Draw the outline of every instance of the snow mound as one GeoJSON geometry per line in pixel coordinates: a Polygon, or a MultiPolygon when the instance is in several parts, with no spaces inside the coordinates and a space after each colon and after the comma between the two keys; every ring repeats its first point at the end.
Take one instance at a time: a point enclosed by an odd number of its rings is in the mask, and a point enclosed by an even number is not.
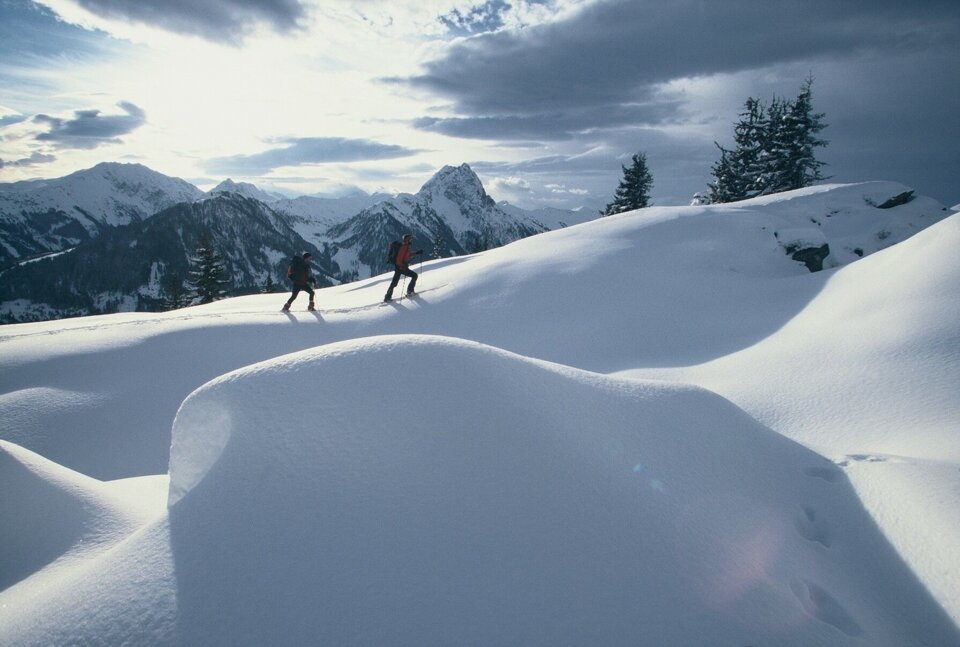
{"type": "Polygon", "coordinates": [[[960,216],[953,216],[934,225],[901,244],[836,271],[813,301],[781,330],[755,346],[689,372],[688,379],[701,372],[704,378],[694,380],[736,401],[767,424],[790,437],[839,460],[846,453],[869,451],[960,461],[960,444],[956,424],[960,417],[960,287],[960,216]],[[846,386],[859,383],[856,390],[846,386]]]}
{"type": "Polygon", "coordinates": [[[948,644],[958,639],[953,627],[882,538],[837,466],[754,422],[729,402],[695,387],[620,380],[529,359],[473,342],[428,336],[390,336],[343,342],[272,360],[225,375],[190,395],[176,416],[170,469],[170,538],[177,589],[177,639],[184,644],[265,644],[281,637],[286,644],[626,644],[652,637],[657,644],[700,644],[707,635],[715,644],[948,644]]]}
{"type": "Polygon", "coordinates": [[[774,334],[747,349],[686,369],[625,371],[625,375],[678,379],[695,383],[731,399],[765,425],[844,465],[871,514],[882,521],[886,535],[939,601],[960,621],[960,555],[940,542],[956,544],[960,535],[960,473],[955,466],[960,459],[960,259],[960,215],[953,215],[896,246],[834,271],[812,302],[774,334]],[[937,532],[916,533],[918,527],[937,527],[937,532]],[[937,484],[927,484],[929,473],[938,475],[937,484]]]}
{"type": "Polygon", "coordinates": [[[157,506],[152,505],[148,490],[140,489],[133,498],[123,497],[116,486],[101,482],[65,468],[15,444],[0,439],[0,520],[0,591],[7,589],[62,557],[86,557],[120,540],[158,511],[157,506]]]}
{"type": "Polygon", "coordinates": [[[953,214],[938,202],[928,197],[916,195],[914,189],[900,183],[875,181],[852,184],[826,184],[718,206],[729,206],[773,212],[782,227],[797,227],[801,225],[811,231],[818,228],[823,236],[817,235],[810,242],[814,244],[828,243],[831,249],[826,266],[833,267],[847,264],[865,256],[902,242],[919,231],[953,214]]]}

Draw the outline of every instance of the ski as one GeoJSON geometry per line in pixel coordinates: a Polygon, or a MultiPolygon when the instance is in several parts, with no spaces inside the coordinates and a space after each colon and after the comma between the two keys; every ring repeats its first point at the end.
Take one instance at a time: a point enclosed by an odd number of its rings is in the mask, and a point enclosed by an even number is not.
{"type": "MultiPolygon", "coordinates": [[[[285,314],[291,314],[295,312],[314,312],[320,315],[333,314],[342,314],[396,304],[399,304],[408,299],[418,300],[421,295],[448,287],[450,283],[447,283],[436,286],[420,290],[411,295],[405,294],[388,302],[382,301],[370,304],[363,304],[355,306],[338,308],[317,308],[312,311],[305,309],[302,310],[298,309],[279,310],[285,314]]],[[[251,312],[236,314],[256,314],[251,312]]],[[[421,300],[420,303],[426,303],[421,300]]]]}

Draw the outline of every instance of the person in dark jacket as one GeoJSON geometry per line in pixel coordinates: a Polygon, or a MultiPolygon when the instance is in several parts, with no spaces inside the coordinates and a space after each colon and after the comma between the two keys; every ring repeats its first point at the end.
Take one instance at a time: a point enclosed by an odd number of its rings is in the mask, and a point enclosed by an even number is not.
{"type": "Polygon", "coordinates": [[[285,311],[289,311],[291,305],[301,291],[307,292],[309,296],[308,310],[315,311],[314,295],[315,296],[313,287],[315,282],[311,274],[310,268],[311,254],[307,251],[301,256],[295,256],[288,269],[288,278],[293,282],[293,289],[292,294],[281,310],[285,311]]]}
{"type": "Polygon", "coordinates": [[[401,244],[396,256],[395,269],[391,283],[383,301],[389,303],[392,299],[393,292],[399,282],[401,275],[410,277],[411,281],[407,289],[407,296],[415,294],[415,288],[418,274],[409,268],[409,263],[414,257],[423,253],[423,249],[415,252],[411,252],[410,247],[413,240],[413,235],[408,233],[403,236],[401,244]]]}

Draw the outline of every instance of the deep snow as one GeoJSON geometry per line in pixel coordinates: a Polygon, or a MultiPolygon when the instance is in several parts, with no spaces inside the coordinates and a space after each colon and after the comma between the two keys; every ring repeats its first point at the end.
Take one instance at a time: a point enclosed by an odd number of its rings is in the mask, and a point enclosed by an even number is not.
{"type": "Polygon", "coordinates": [[[304,643],[363,644],[960,644],[960,523],[960,458],[956,452],[960,404],[958,216],[923,198],[889,210],[871,206],[906,189],[891,183],[820,187],[732,205],[644,210],[544,234],[478,255],[423,264],[422,297],[381,306],[386,276],[321,291],[319,312],[278,313],[283,294],[245,297],[165,314],[122,314],[0,328],[0,415],[5,421],[0,456],[4,558],[0,566],[0,610],[0,642],[304,643]],[[832,246],[827,271],[812,274],[784,253],[782,238],[817,235],[832,246]],[[169,510],[155,505],[166,478],[169,457],[169,510]]]}

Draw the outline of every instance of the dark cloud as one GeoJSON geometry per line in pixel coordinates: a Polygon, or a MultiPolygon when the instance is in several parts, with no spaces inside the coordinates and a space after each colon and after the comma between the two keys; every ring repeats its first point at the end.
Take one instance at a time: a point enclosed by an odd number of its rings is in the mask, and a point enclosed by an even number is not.
{"type": "Polygon", "coordinates": [[[412,125],[418,129],[466,139],[556,141],[573,139],[587,129],[592,130],[614,128],[639,124],[664,124],[676,114],[679,103],[675,100],[660,100],[651,98],[641,102],[604,106],[587,107],[556,113],[444,118],[425,117],[414,120],[412,125]]]}
{"type": "Polygon", "coordinates": [[[48,126],[49,130],[36,136],[36,141],[49,142],[60,149],[92,149],[104,144],[120,142],[119,137],[136,129],[146,122],[144,110],[129,102],[121,102],[117,105],[126,113],[121,115],[102,115],[99,110],[76,110],[73,119],[64,119],[42,114],[33,117],[34,122],[48,126]]]}
{"type": "Polygon", "coordinates": [[[15,160],[8,160],[0,159],[0,169],[11,167],[22,167],[35,166],[50,163],[56,160],[56,156],[35,152],[28,157],[15,160]]]}
{"type": "Polygon", "coordinates": [[[908,5],[897,0],[808,0],[731,0],[724,2],[629,0],[600,0],[559,22],[477,35],[453,43],[442,56],[426,64],[420,75],[386,80],[448,99],[442,116],[428,114],[412,122],[416,128],[455,137],[530,144],[540,143],[564,152],[603,149],[607,154],[543,159],[490,172],[520,174],[534,186],[549,173],[557,173],[557,183],[600,189],[599,174],[614,188],[621,172],[617,160],[636,151],[647,151],[655,177],[654,202],[675,205],[705,187],[716,152],[713,139],[730,144],[733,123],[746,97],[795,96],[806,74],[814,73],[814,107],[826,113],[830,146],[820,154],[836,182],[893,178],[949,204],[960,200],[960,163],[954,144],[960,134],[960,85],[955,69],[960,56],[960,4],[954,0],[932,0],[908,5]]]}
{"type": "Polygon", "coordinates": [[[213,41],[237,43],[257,24],[266,24],[278,32],[284,33],[297,29],[306,12],[303,3],[298,0],[77,0],[81,6],[95,14],[105,17],[149,24],[172,32],[196,35],[213,41]]]}
{"type": "Polygon", "coordinates": [[[59,57],[57,64],[62,65],[64,56],[79,59],[103,56],[110,50],[123,49],[128,46],[117,41],[104,41],[102,32],[93,31],[61,21],[55,13],[46,7],[27,0],[0,0],[0,60],[8,63],[0,73],[0,81],[5,88],[24,85],[24,78],[11,69],[10,62],[16,61],[18,68],[32,68],[47,69],[51,65],[50,59],[59,57]]]}
{"type": "Polygon", "coordinates": [[[249,176],[258,176],[280,167],[314,164],[351,162],[402,158],[416,154],[419,150],[367,140],[336,138],[297,138],[280,140],[281,147],[250,155],[239,155],[214,159],[207,163],[207,170],[212,173],[235,174],[249,176]]]}
{"type": "Polygon", "coordinates": [[[743,0],[724,2],[661,2],[657,0],[622,0],[596,3],[562,22],[511,32],[502,31],[470,38],[451,47],[443,57],[427,64],[424,73],[401,81],[451,98],[460,114],[479,116],[546,113],[600,105],[617,105],[645,97],[653,85],[673,79],[760,68],[791,61],[850,55],[868,50],[883,52],[914,49],[936,40],[946,42],[960,36],[956,18],[960,10],[955,0],[931,0],[918,6],[885,0],[870,2],[743,0]]]}

